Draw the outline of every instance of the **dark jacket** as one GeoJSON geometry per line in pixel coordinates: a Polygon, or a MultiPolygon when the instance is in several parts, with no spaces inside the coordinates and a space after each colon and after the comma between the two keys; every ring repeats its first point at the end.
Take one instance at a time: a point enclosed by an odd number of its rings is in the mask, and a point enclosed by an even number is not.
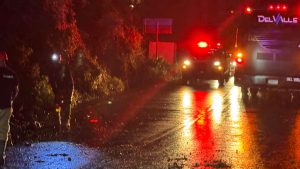
{"type": "Polygon", "coordinates": [[[13,101],[17,95],[18,91],[18,80],[16,75],[10,68],[6,67],[0,67],[0,109],[5,109],[11,107],[13,101]]]}

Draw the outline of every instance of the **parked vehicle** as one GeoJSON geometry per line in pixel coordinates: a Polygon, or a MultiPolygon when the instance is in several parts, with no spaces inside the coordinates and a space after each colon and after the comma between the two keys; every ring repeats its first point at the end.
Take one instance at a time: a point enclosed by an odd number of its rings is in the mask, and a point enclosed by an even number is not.
{"type": "Polygon", "coordinates": [[[182,79],[184,83],[190,84],[198,80],[218,80],[220,88],[225,85],[225,84],[234,73],[234,64],[232,61],[230,53],[226,52],[226,50],[222,48],[220,42],[215,45],[210,44],[207,42],[202,41],[198,43],[199,49],[188,56],[184,57],[182,61],[182,79]]]}
{"type": "Polygon", "coordinates": [[[282,90],[290,92],[294,92],[300,89],[300,43],[299,39],[300,33],[300,22],[297,8],[297,5],[284,3],[271,3],[261,2],[259,3],[254,3],[253,6],[245,6],[245,11],[239,18],[237,23],[236,38],[237,36],[236,43],[237,50],[235,55],[235,59],[237,64],[234,84],[241,87],[243,95],[248,95],[248,90],[252,96],[256,96],[259,90],[282,90]]]}

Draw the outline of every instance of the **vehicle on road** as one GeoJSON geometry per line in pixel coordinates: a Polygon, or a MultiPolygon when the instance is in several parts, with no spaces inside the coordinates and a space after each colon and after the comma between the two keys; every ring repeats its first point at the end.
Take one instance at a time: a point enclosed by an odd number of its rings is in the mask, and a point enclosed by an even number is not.
{"type": "Polygon", "coordinates": [[[220,88],[225,85],[225,84],[234,73],[234,64],[231,58],[231,54],[226,51],[221,45],[220,43],[216,43],[216,45],[214,45],[204,41],[201,41],[197,44],[198,48],[182,59],[182,79],[184,83],[191,84],[199,80],[218,80],[220,88]]]}
{"type": "Polygon", "coordinates": [[[288,3],[269,3],[261,2],[250,6],[245,6],[245,10],[237,20],[236,41],[236,51],[234,55],[237,64],[234,77],[234,84],[241,87],[243,96],[248,96],[248,90],[252,96],[256,96],[259,90],[271,90],[288,91],[290,94],[300,89],[300,34],[299,5],[288,3]]]}

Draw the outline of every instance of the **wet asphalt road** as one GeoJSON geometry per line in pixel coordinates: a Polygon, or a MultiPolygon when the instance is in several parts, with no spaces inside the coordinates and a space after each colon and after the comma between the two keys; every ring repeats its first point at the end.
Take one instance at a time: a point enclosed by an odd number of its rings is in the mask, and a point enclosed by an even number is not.
{"type": "MultiPolygon", "coordinates": [[[[130,169],[141,168],[157,169],[202,168],[260,168],[273,169],[300,168],[300,119],[299,102],[284,103],[280,95],[259,94],[258,98],[243,99],[239,88],[234,86],[232,80],[223,88],[218,88],[217,82],[212,81],[195,86],[159,84],[124,100],[119,103],[109,102],[109,107],[105,108],[93,105],[88,108],[98,112],[102,120],[93,128],[99,132],[91,135],[84,144],[93,148],[89,150],[84,149],[86,157],[80,155],[81,165],[67,165],[61,168],[126,168],[130,169]]],[[[51,157],[66,156],[63,152],[47,155],[51,157]]],[[[67,157],[63,157],[67,161],[71,161],[67,157]]],[[[75,155],[70,152],[70,156],[75,155]]]]}

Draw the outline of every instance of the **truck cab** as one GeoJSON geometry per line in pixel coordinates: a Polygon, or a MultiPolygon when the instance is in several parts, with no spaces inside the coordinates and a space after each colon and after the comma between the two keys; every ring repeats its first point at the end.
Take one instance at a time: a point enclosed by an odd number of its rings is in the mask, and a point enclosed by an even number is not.
{"type": "Polygon", "coordinates": [[[211,45],[206,42],[199,42],[198,45],[199,49],[195,52],[191,53],[187,56],[182,58],[181,65],[182,79],[183,83],[190,84],[198,80],[218,80],[219,84],[219,87],[223,87],[225,84],[234,73],[233,64],[231,54],[225,51],[218,42],[216,46],[211,45]]]}

